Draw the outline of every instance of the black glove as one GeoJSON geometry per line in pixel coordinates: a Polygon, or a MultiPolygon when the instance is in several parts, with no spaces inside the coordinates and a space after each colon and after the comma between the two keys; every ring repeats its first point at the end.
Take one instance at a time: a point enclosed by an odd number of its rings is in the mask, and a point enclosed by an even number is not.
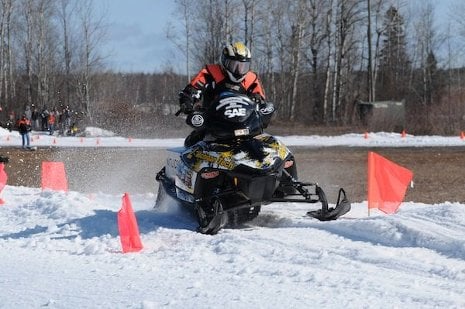
{"type": "Polygon", "coordinates": [[[179,95],[179,100],[180,108],[181,112],[185,114],[189,114],[193,112],[193,101],[192,97],[188,95],[183,92],[180,92],[179,95]]]}
{"type": "Polygon", "coordinates": [[[264,103],[263,98],[258,94],[252,94],[250,95],[249,96],[249,97],[253,102],[257,104],[261,104],[264,103]]]}

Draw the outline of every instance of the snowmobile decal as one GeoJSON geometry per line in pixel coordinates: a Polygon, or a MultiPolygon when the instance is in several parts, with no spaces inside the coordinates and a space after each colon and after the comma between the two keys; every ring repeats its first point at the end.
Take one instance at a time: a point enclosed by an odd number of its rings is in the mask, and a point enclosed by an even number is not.
{"type": "Polygon", "coordinates": [[[242,117],[246,116],[247,112],[247,109],[242,105],[249,105],[249,103],[245,101],[239,101],[235,100],[231,101],[228,97],[227,99],[222,99],[216,108],[216,110],[219,110],[224,107],[225,109],[224,114],[227,118],[242,117]]]}
{"type": "Polygon", "coordinates": [[[220,99],[219,103],[216,107],[216,108],[214,109],[219,110],[225,106],[227,104],[226,109],[237,108],[242,108],[242,105],[246,105],[246,106],[250,105],[248,101],[246,100],[239,100],[235,97],[232,97],[228,98],[220,99]]]}
{"type": "Polygon", "coordinates": [[[228,153],[224,153],[220,154],[219,159],[218,157],[217,163],[219,166],[223,166],[227,168],[228,169],[232,169],[236,166],[231,160],[231,154],[229,151],[228,153]]]}
{"type": "Polygon", "coordinates": [[[233,169],[235,166],[231,159],[231,153],[229,152],[221,153],[215,156],[213,153],[206,153],[200,150],[197,150],[187,156],[190,158],[188,159],[195,158],[193,165],[194,169],[197,171],[206,166],[213,167],[223,167],[227,169],[233,169]],[[205,166],[205,162],[212,163],[205,166]]]}
{"type": "Polygon", "coordinates": [[[239,117],[237,116],[241,117],[246,116],[246,109],[244,108],[231,108],[227,107],[225,113],[224,113],[228,118],[239,117]]]}
{"type": "Polygon", "coordinates": [[[267,154],[268,152],[268,156],[274,156],[276,153],[280,159],[284,160],[288,155],[290,153],[288,148],[281,142],[272,136],[266,134],[262,134],[255,137],[255,138],[263,143],[265,148],[264,149],[267,154]]]}
{"type": "Polygon", "coordinates": [[[185,165],[183,164],[179,164],[176,170],[176,177],[175,182],[177,187],[190,193],[193,193],[193,181],[197,174],[185,165]]]}

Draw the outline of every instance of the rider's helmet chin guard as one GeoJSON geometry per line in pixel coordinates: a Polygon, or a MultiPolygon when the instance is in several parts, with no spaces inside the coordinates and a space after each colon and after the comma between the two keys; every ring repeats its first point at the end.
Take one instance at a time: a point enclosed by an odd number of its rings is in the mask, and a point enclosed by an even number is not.
{"type": "Polygon", "coordinates": [[[243,81],[247,73],[250,69],[251,59],[251,54],[249,49],[241,42],[236,42],[232,44],[227,44],[224,48],[221,57],[221,62],[222,66],[229,78],[232,82],[239,83],[243,81]]]}

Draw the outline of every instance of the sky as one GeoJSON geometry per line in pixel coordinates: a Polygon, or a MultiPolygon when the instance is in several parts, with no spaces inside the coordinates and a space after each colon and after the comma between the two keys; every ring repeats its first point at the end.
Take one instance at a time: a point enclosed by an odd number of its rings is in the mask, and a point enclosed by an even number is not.
{"type": "MultiPolygon", "coordinates": [[[[97,14],[103,14],[107,23],[107,39],[101,45],[102,54],[107,55],[107,65],[115,71],[128,72],[140,72],[151,73],[157,71],[161,71],[168,66],[182,72],[184,63],[181,55],[177,52],[172,42],[166,38],[166,28],[169,22],[175,23],[176,19],[175,12],[175,2],[170,0],[102,0],[96,3],[97,14]]],[[[431,0],[438,11],[436,15],[439,23],[443,24],[448,18],[448,11],[451,4],[458,0],[431,0]]]]}
{"type": "MultiPolygon", "coordinates": [[[[452,200],[436,204],[426,204],[404,200],[396,214],[388,215],[374,211],[368,216],[366,201],[352,204],[352,210],[337,221],[320,222],[305,216],[308,205],[293,203],[275,203],[265,206],[257,218],[240,228],[225,228],[213,236],[196,233],[196,220],[171,200],[153,210],[156,192],[128,194],[136,220],[143,249],[133,253],[123,253],[118,230],[118,212],[122,207],[122,194],[99,192],[87,194],[76,191],[64,192],[13,186],[7,184],[0,193],[3,202],[0,206],[0,308],[194,308],[465,308],[465,205],[452,200]]],[[[282,136],[285,143],[314,146],[376,144],[402,147],[408,140],[416,145],[453,146],[463,145],[465,141],[457,137],[399,135],[398,133],[376,133],[333,136],[282,136]]],[[[55,148],[76,145],[94,147],[98,137],[101,147],[137,143],[138,147],[162,147],[179,146],[182,140],[129,140],[97,128],[86,128],[87,137],[83,142],[79,137],[52,137],[44,135],[37,142],[48,146],[56,138],[55,148]]],[[[19,144],[18,133],[0,129],[0,146],[19,144]]]]}
{"type": "Polygon", "coordinates": [[[151,73],[155,71],[160,71],[168,65],[177,66],[178,61],[175,56],[175,50],[172,43],[166,37],[166,28],[169,21],[173,22],[175,5],[173,0],[157,0],[103,0],[96,3],[97,13],[102,14],[107,22],[107,40],[103,42],[101,47],[103,54],[108,54],[107,65],[116,71],[129,72],[142,72],[151,73]]]}

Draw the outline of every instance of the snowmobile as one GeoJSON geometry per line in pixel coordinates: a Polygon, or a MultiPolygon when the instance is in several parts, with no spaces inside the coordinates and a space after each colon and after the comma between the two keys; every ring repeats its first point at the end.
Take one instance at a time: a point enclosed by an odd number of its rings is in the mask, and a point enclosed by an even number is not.
{"type": "Polygon", "coordinates": [[[232,92],[222,92],[216,101],[204,110],[196,111],[187,116],[186,123],[196,129],[208,129],[205,138],[190,147],[169,148],[166,164],[156,175],[156,179],[159,183],[159,189],[155,207],[159,207],[165,200],[168,195],[177,202],[191,210],[197,218],[199,226],[198,231],[205,234],[215,234],[225,226],[238,226],[252,220],[259,215],[262,206],[275,202],[319,203],[322,207],[308,211],[307,215],[322,221],[335,220],[349,211],[351,206],[344,190],[340,187],[336,207],[329,207],[325,192],[318,184],[299,181],[297,177],[297,166],[292,152],[277,138],[264,132],[264,120],[273,110],[273,104],[268,104],[262,109],[246,96],[232,92]]]}

